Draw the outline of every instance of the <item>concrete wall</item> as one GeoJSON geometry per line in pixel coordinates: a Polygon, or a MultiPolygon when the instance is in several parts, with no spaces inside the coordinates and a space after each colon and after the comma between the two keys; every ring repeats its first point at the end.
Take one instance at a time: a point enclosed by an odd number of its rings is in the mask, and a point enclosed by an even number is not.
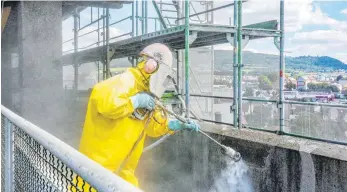
{"type": "Polygon", "coordinates": [[[20,2],[13,2],[10,17],[2,35],[2,97],[1,103],[10,109],[72,146],[77,147],[78,145],[85,113],[86,101],[81,104],[73,99],[69,101],[64,93],[63,84],[63,74],[62,65],[56,62],[62,56],[62,2],[52,1],[22,1],[20,2]]]}
{"type": "Polygon", "coordinates": [[[20,5],[19,19],[20,19],[19,31],[20,45],[20,67],[22,79],[21,93],[22,97],[21,112],[22,116],[42,127],[51,127],[56,124],[60,115],[60,109],[63,99],[62,72],[62,66],[53,61],[60,58],[62,50],[62,37],[61,2],[34,2],[22,1],[20,5]]]}
{"type": "MultiPolygon", "coordinates": [[[[229,126],[223,128],[228,131],[221,131],[221,125],[204,124],[204,129],[220,134],[212,134],[224,144],[232,147],[238,150],[242,155],[244,161],[248,164],[253,185],[255,191],[335,191],[339,191],[343,192],[347,191],[347,147],[345,146],[330,144],[285,136],[280,136],[269,133],[248,130],[238,131],[237,130],[231,131],[229,126]]],[[[138,168],[137,173],[140,179],[140,186],[146,191],[208,191],[215,179],[226,166],[225,158],[220,148],[200,134],[196,133],[185,132],[173,136],[156,148],[143,155],[138,168]]]]}
{"type": "Polygon", "coordinates": [[[18,4],[13,4],[5,27],[2,32],[1,41],[1,103],[11,110],[18,112],[18,107],[15,106],[16,98],[15,100],[14,94],[19,88],[19,81],[18,60],[12,59],[12,55],[18,55],[18,8],[18,4]]]}

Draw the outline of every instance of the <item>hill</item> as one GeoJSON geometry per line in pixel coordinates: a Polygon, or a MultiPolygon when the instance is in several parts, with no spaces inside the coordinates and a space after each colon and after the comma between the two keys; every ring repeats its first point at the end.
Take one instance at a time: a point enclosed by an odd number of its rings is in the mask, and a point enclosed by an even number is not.
{"type": "MultiPolygon", "coordinates": [[[[338,70],[342,69],[347,70],[347,64],[344,63],[334,58],[326,56],[305,56],[293,57],[287,56],[285,59],[287,71],[293,70],[321,72],[328,71],[338,70]]],[[[245,50],[243,53],[243,62],[245,66],[245,70],[266,71],[272,71],[277,72],[279,69],[279,56],[277,55],[250,52],[245,50]]],[[[197,68],[200,70],[210,70],[211,58],[210,53],[208,49],[201,48],[199,49],[191,49],[190,55],[191,65],[193,68],[197,68]]],[[[232,71],[233,55],[231,50],[215,50],[215,69],[219,71],[232,71]]],[[[127,67],[132,66],[126,58],[121,58],[123,59],[112,60],[111,67],[127,67]]]]}
{"type": "MultiPolygon", "coordinates": [[[[293,57],[287,56],[285,59],[286,65],[286,69],[289,70],[315,71],[326,71],[337,70],[342,69],[347,70],[347,64],[344,63],[334,58],[326,56],[305,56],[293,57]]],[[[279,56],[277,55],[264,54],[260,53],[255,53],[247,51],[244,51],[243,56],[243,62],[246,67],[263,67],[269,69],[278,69],[279,61],[279,56]]],[[[233,55],[231,50],[215,50],[215,61],[216,69],[221,71],[226,70],[232,70],[233,55]]]]}
{"type": "Polygon", "coordinates": [[[332,70],[347,69],[347,65],[339,60],[336,59],[331,57],[325,56],[315,56],[317,57],[311,56],[301,56],[297,57],[286,57],[286,64],[289,68],[305,70],[319,70],[317,71],[326,70],[332,70]]]}

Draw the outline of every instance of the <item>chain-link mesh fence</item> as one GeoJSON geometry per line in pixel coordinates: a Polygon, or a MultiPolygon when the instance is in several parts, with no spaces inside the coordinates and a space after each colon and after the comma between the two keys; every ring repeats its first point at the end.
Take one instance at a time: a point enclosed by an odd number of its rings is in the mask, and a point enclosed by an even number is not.
{"type": "Polygon", "coordinates": [[[13,166],[13,185],[14,191],[22,192],[23,191],[30,191],[34,192],[41,191],[94,191],[96,190],[81,179],[75,179],[79,176],[49,151],[17,126],[8,121],[5,121],[6,117],[2,116],[2,129],[1,133],[2,139],[2,156],[1,161],[2,165],[1,182],[4,187],[5,175],[10,173],[5,172],[5,161],[8,151],[6,151],[7,138],[5,136],[5,132],[10,131],[4,129],[11,125],[13,132],[13,147],[14,145],[13,153],[14,157],[13,166]]]}
{"type": "MultiPolygon", "coordinates": [[[[77,174],[68,167],[55,156],[31,137],[19,128],[15,126],[14,131],[14,176],[15,191],[82,191],[86,190],[86,184],[82,179],[80,184],[73,181],[76,180],[77,174]]],[[[88,185],[87,191],[91,191],[96,190],[88,185]]]]}
{"type": "Polygon", "coordinates": [[[35,192],[43,192],[70,191],[75,192],[86,191],[90,192],[101,191],[139,191],[139,190],[123,180],[121,180],[115,175],[94,162],[90,160],[56,138],[40,129],[34,125],[13,113],[9,110],[2,106],[1,123],[1,179],[2,191],[35,192]],[[87,181],[97,187],[93,188],[87,181]]]}
{"type": "Polygon", "coordinates": [[[6,153],[5,155],[6,150],[5,133],[5,119],[2,114],[1,117],[1,187],[2,185],[1,191],[3,192],[5,188],[4,189],[5,183],[5,165],[6,153]]]}

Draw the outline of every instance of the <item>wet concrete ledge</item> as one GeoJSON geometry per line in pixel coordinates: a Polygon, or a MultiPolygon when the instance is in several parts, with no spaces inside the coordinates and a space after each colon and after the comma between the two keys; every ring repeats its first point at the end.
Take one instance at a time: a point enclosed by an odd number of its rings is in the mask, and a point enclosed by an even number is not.
{"type": "Polygon", "coordinates": [[[248,129],[236,129],[230,126],[222,125],[211,123],[203,123],[201,126],[204,131],[237,139],[241,139],[243,140],[261,144],[266,145],[274,146],[292,150],[300,151],[304,151],[309,153],[313,155],[317,155],[331,158],[344,161],[347,161],[347,146],[312,140],[290,136],[282,135],[254,130],[248,129]],[[310,150],[306,149],[310,147],[310,150]]]}
{"type": "MultiPolygon", "coordinates": [[[[241,153],[244,161],[247,163],[253,184],[254,191],[301,191],[305,192],[322,191],[347,192],[347,147],[342,145],[332,144],[288,136],[284,136],[258,131],[244,129],[242,130],[235,130],[230,127],[208,123],[202,124],[203,130],[212,133],[211,135],[222,143],[235,149],[241,153]]],[[[142,158],[138,167],[137,173],[140,183],[140,187],[146,191],[208,191],[215,180],[225,168],[228,160],[223,154],[223,150],[201,134],[186,131],[178,133],[170,137],[160,145],[152,150],[143,154],[142,158]]],[[[146,146],[154,140],[148,139],[146,146]]]]}

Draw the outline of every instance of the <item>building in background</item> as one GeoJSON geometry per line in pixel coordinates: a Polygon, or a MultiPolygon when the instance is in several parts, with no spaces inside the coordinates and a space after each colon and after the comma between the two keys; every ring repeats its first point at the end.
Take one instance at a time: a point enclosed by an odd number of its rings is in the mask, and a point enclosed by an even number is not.
{"type": "Polygon", "coordinates": [[[301,76],[297,78],[297,89],[300,90],[307,90],[308,88],[307,83],[308,85],[308,78],[304,76],[301,76]]]}
{"type": "Polygon", "coordinates": [[[332,83],[331,86],[336,86],[338,90],[338,93],[342,93],[341,92],[343,88],[343,86],[341,84],[337,83],[332,83]]]}
{"type": "Polygon", "coordinates": [[[347,88],[347,78],[343,78],[339,80],[338,83],[339,84],[341,85],[343,89],[346,88],[347,88]]]}

